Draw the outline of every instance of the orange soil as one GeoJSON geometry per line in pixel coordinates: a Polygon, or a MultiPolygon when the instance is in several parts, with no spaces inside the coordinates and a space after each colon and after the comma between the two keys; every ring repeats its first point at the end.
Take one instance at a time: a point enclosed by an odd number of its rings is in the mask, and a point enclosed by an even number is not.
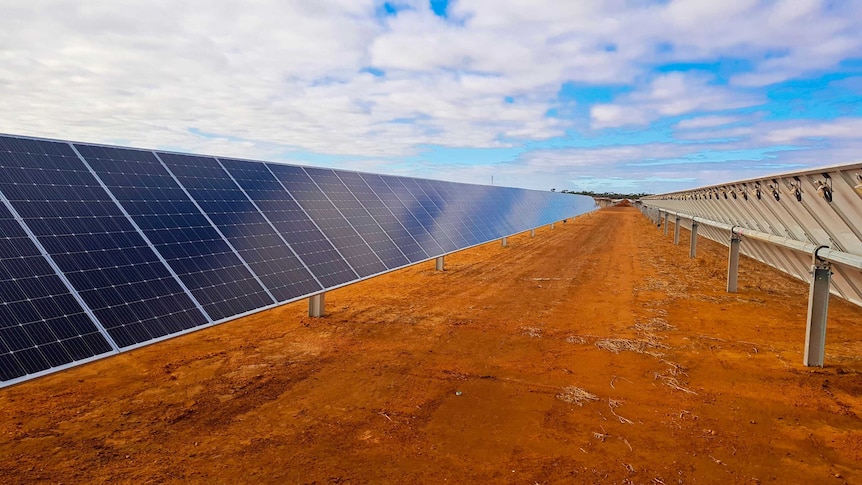
{"type": "Polygon", "coordinates": [[[687,232],[677,247],[634,209],[617,206],[539,231],[535,240],[526,235],[510,237],[507,249],[496,242],[446,257],[447,271],[436,273],[428,262],[327,294],[327,317],[308,319],[306,303],[300,302],[0,391],[0,475],[6,483],[54,482],[359,483],[668,483],[862,483],[862,309],[832,298],[825,369],[802,367],[807,286],[758,263],[742,260],[739,294],[724,293],[725,248],[702,239],[697,260],[688,259],[687,232]],[[595,398],[575,403],[576,388],[595,398]],[[615,344],[633,348],[615,353],[606,348],[615,344]]]}

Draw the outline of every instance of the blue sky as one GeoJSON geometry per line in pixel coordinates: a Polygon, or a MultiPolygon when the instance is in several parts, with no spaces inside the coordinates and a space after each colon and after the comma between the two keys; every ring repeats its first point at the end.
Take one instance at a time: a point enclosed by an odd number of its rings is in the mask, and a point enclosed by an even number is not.
{"type": "Polygon", "coordinates": [[[0,132],[252,158],[479,183],[491,183],[539,189],[662,192],[804,168],[854,162],[862,159],[862,1],[738,0],[525,2],[501,0],[405,1],[340,0],[313,2],[94,2],[34,0],[6,3],[0,25],[0,132]]]}

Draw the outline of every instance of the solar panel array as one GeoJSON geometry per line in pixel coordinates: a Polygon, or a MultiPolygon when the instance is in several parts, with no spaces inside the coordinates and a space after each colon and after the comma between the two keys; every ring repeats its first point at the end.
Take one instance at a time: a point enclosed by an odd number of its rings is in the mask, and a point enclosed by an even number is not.
{"type": "Polygon", "coordinates": [[[484,186],[242,160],[0,135],[0,387],[205,327],[475,245],[588,212],[595,207],[591,198],[520,189],[484,186]]]}

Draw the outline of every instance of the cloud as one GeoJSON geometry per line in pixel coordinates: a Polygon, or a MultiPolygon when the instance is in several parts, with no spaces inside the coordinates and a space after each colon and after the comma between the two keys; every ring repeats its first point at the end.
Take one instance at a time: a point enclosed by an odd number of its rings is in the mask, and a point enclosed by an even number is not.
{"type": "MultiPolygon", "coordinates": [[[[584,172],[600,178],[657,177],[655,168],[632,172],[634,163],[677,164],[666,171],[695,170],[697,175],[663,174],[663,179],[714,176],[716,163],[697,158],[708,150],[727,155],[727,164],[747,163],[741,153],[768,154],[769,162],[812,163],[823,157],[850,156],[860,127],[852,103],[838,120],[796,120],[768,123],[747,113],[753,106],[768,112],[771,84],[837,71],[862,50],[862,3],[807,0],[649,1],[548,1],[460,0],[449,4],[446,18],[433,14],[427,2],[416,0],[389,2],[398,13],[389,15],[380,0],[219,2],[82,2],[70,0],[34,0],[5,4],[0,29],[0,131],[6,132],[254,158],[295,160],[487,183],[491,173],[515,186],[561,186],[584,172]],[[435,147],[518,148],[522,158],[494,163],[408,163],[435,147]],[[576,85],[611,92],[602,102],[560,95],[563,85],[576,85]],[[793,145],[795,152],[773,150],[776,145],[793,145]],[[590,144],[593,148],[554,148],[590,144]]],[[[854,89],[859,83],[834,81],[834,89],[854,89]]]]}
{"type": "Polygon", "coordinates": [[[743,118],[736,116],[715,116],[702,116],[681,120],[676,126],[680,129],[688,130],[692,129],[711,128],[736,123],[742,120],[743,118]]]}
{"type": "Polygon", "coordinates": [[[709,112],[730,110],[757,105],[762,102],[758,96],[731,90],[725,87],[710,84],[711,78],[706,75],[675,72],[655,77],[646,88],[621,96],[614,103],[594,105],[591,110],[591,126],[595,129],[633,125],[643,125],[666,116],[677,116],[697,112],[709,112]]]}

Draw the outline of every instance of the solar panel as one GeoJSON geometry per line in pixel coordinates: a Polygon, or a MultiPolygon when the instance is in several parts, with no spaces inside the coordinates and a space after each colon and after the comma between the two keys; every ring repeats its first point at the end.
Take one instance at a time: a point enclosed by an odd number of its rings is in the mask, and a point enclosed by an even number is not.
{"type": "Polygon", "coordinates": [[[0,387],[294,300],[414,263],[586,212],[594,207],[591,199],[558,194],[287,165],[0,135],[0,387]]]}
{"type": "Polygon", "coordinates": [[[363,206],[410,262],[417,262],[428,258],[429,256],[418,243],[415,238],[368,184],[360,174],[353,172],[337,172],[338,177],[344,182],[346,187],[360,200],[363,206]]]}
{"type": "Polygon", "coordinates": [[[416,216],[409,205],[405,205],[402,198],[406,199],[405,189],[397,184],[393,184],[401,193],[401,197],[386,182],[382,176],[375,174],[364,174],[360,175],[378,197],[415,240],[429,257],[437,256],[443,254],[443,250],[428,230],[416,216]]]}
{"type": "Polygon", "coordinates": [[[356,197],[333,170],[316,168],[305,168],[305,170],[327,196],[332,203],[350,223],[357,232],[367,243],[388,269],[398,268],[409,263],[408,259],[356,197]]]}
{"type": "MultiPolygon", "coordinates": [[[[0,380],[8,381],[100,355],[113,352],[111,346],[4,204],[0,206],[0,293],[3,297],[0,306],[0,380]]],[[[0,165],[5,157],[0,153],[0,165]]]]}
{"type": "Polygon", "coordinates": [[[360,277],[364,277],[386,271],[386,266],[356,231],[349,222],[331,202],[310,176],[300,167],[281,165],[273,165],[269,167],[277,178],[309,216],[318,226],[324,234],[360,277]]]}
{"type": "Polygon", "coordinates": [[[223,319],[275,303],[233,250],[154,154],[145,151],[82,145],[75,145],[126,211],[137,224],[213,321],[223,319]]]}
{"type": "Polygon", "coordinates": [[[24,139],[4,140],[4,156],[0,189],[34,235],[119,347],[126,347],[208,323],[206,319],[172,276],[148,244],[140,235],[68,144],[24,139]]]}
{"type": "Polygon", "coordinates": [[[160,153],[159,156],[204,212],[239,254],[277,301],[281,302],[321,290],[321,286],[284,240],[215,158],[160,153]]]}
{"type": "Polygon", "coordinates": [[[357,274],[337,251],[303,209],[299,206],[265,164],[238,160],[220,159],[232,176],[254,202],[264,216],[288,243],[324,287],[334,287],[359,278],[357,274]]]}
{"type": "Polygon", "coordinates": [[[448,235],[457,247],[463,248],[471,246],[474,235],[468,224],[463,223],[462,216],[458,211],[457,206],[449,203],[442,197],[431,181],[419,179],[408,179],[412,182],[417,185],[428,200],[435,207],[437,229],[448,235]]]}

